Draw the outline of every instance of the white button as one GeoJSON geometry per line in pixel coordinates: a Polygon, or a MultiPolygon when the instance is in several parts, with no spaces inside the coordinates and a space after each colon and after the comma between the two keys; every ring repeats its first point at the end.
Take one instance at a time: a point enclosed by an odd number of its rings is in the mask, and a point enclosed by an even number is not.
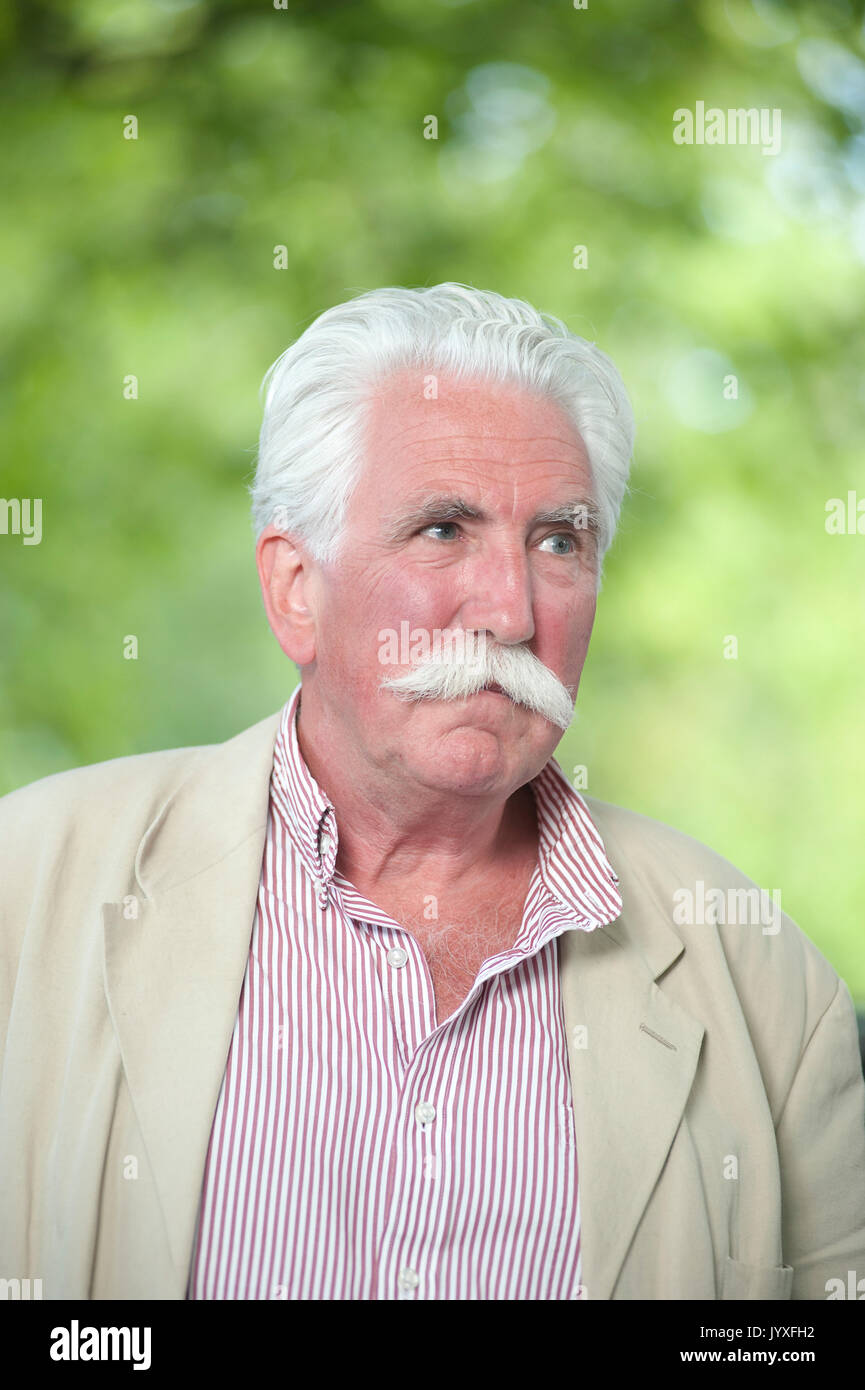
{"type": "Polygon", "coordinates": [[[408,1290],[417,1288],[419,1281],[419,1276],[416,1271],[410,1268],[403,1268],[400,1272],[398,1278],[399,1285],[403,1289],[408,1290]]]}
{"type": "Polygon", "coordinates": [[[424,1124],[431,1123],[436,1117],[436,1110],[434,1105],[429,1102],[422,1102],[417,1105],[415,1109],[415,1116],[419,1123],[424,1124]]]}
{"type": "Polygon", "coordinates": [[[405,965],[408,959],[407,951],[399,947],[395,947],[390,950],[387,955],[388,964],[396,968],[400,968],[405,965]]]}

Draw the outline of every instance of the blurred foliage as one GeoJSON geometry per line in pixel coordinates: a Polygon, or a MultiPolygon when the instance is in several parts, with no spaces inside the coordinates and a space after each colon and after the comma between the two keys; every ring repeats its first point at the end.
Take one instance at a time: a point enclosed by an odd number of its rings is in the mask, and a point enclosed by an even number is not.
{"type": "Polygon", "coordinates": [[[826,534],[825,501],[864,489],[865,69],[861,5],[733,0],[700,4],[499,0],[400,0],[272,5],[188,0],[23,0],[0,4],[4,217],[0,248],[7,284],[2,315],[4,434],[2,496],[43,498],[42,543],[0,534],[0,792],[63,768],[139,751],[226,738],[281,705],[297,677],[267,630],[255,577],[246,497],[259,422],[258,384],[267,366],[321,310],[365,287],[458,280],[529,299],[608,351],[628,382],[639,423],[633,486],[610,557],[575,722],[557,753],[563,766],[588,765],[588,792],[671,823],[718,849],[768,889],[781,887],[783,903],[865,1001],[862,688],[865,665],[865,536],[826,534]],[[783,110],[783,147],[674,145],[673,111],[696,104],[783,110]],[[125,635],[138,635],[139,660],[122,659],[125,635]],[[739,399],[724,400],[721,381],[736,374],[739,399]],[[288,246],[289,269],[274,269],[273,247],[288,246]],[[139,399],[123,399],[126,375],[139,377],[139,399]],[[422,138],[427,115],[439,117],[438,140],[422,138]],[[139,139],[122,138],[127,115],[139,119],[139,139]],[[738,660],[723,659],[726,636],[738,637],[738,660]],[[576,244],[588,247],[588,268],[573,268],[576,244]]]}

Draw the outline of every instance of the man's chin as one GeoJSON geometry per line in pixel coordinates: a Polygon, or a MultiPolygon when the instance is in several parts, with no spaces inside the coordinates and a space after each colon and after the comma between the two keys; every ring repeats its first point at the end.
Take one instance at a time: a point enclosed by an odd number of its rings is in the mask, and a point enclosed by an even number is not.
{"type": "Polygon", "coordinates": [[[427,751],[438,768],[449,765],[459,774],[467,764],[477,764],[479,770],[489,764],[513,766],[527,757],[532,762],[540,751],[546,761],[562,736],[562,730],[544,716],[502,694],[485,691],[474,695],[453,700],[424,701],[428,709],[428,717],[418,721],[415,738],[417,751],[422,757],[427,751]]]}

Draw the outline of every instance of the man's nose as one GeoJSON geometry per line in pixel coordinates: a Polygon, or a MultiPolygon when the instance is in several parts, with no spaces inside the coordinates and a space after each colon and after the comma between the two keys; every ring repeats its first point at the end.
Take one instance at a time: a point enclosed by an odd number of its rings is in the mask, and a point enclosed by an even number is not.
{"type": "Polygon", "coordinates": [[[468,590],[461,612],[460,624],[465,630],[486,631],[497,641],[506,644],[517,644],[531,641],[535,631],[533,612],[533,584],[528,558],[523,548],[493,549],[475,562],[468,580],[468,590]]]}

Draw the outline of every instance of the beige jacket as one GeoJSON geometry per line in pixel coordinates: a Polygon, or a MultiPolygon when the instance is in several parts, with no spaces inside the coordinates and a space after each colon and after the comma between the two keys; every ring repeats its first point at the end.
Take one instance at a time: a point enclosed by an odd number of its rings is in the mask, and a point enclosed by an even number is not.
{"type": "MultiPolygon", "coordinates": [[[[44,1298],[183,1299],[185,1293],[207,1147],[245,971],[263,851],[277,713],[224,744],[125,758],[49,777],[0,800],[0,1279],[41,1279],[44,1298]]],[[[824,1299],[828,1279],[865,1278],[865,1097],[848,989],[802,931],[784,915],[776,932],[760,926],[674,925],[674,895],[678,889],[753,887],[730,863],[688,837],[633,812],[587,799],[619,881],[625,909],[615,924],[591,933],[567,932],[558,943],[579,1155],[585,1292],[588,1299],[824,1299]]]]}

